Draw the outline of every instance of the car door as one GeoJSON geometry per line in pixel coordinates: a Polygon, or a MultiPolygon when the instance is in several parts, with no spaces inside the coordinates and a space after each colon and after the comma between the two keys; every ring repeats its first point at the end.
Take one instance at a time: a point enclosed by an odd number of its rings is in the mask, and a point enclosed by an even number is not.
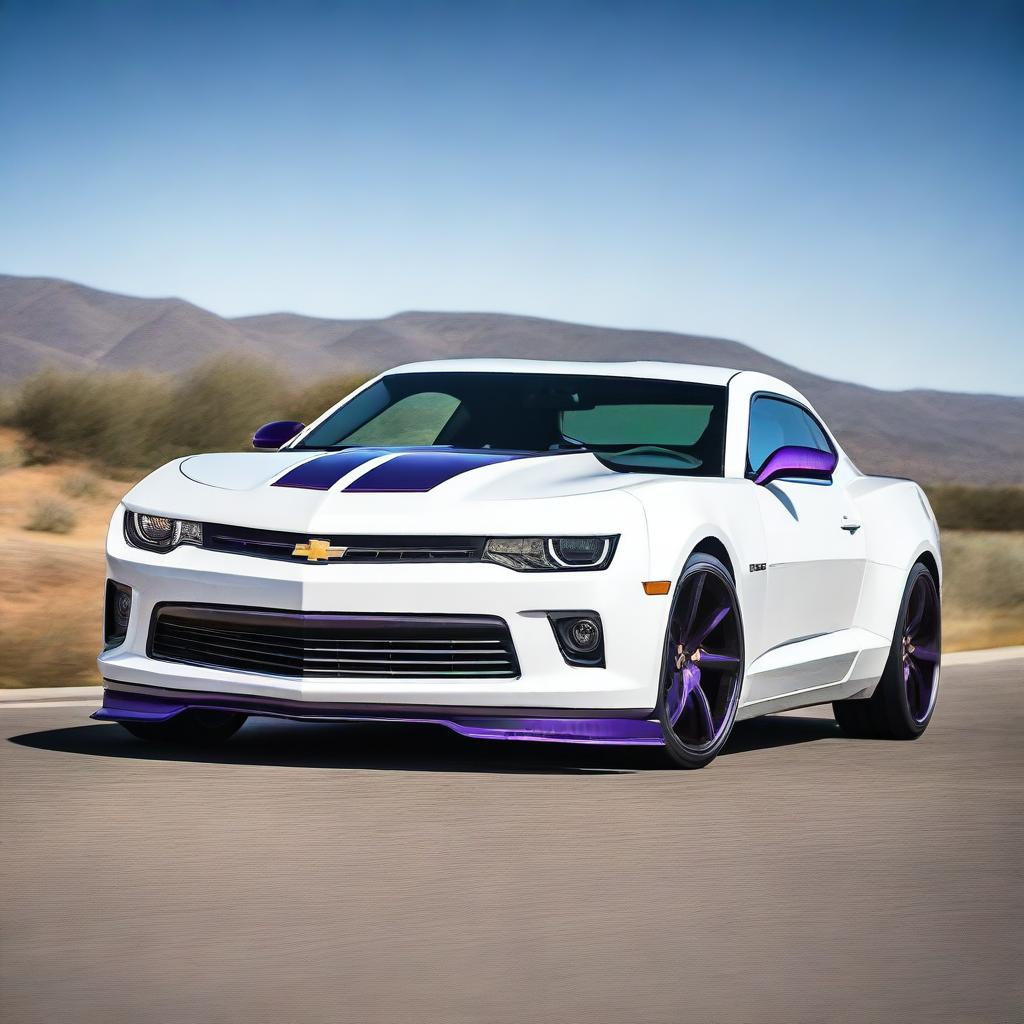
{"type": "MultiPolygon", "coordinates": [[[[852,628],[865,570],[865,545],[855,507],[846,487],[851,469],[842,459],[831,481],[792,478],[777,480],[764,486],[755,485],[765,540],[766,602],[765,639],[770,649],[792,644],[791,656],[794,664],[816,659],[827,651],[820,642],[801,650],[800,643],[852,628]]],[[[800,404],[780,396],[762,393],[751,398],[747,456],[750,477],[779,446],[794,445],[835,452],[831,442],[813,415],[800,404]]],[[[815,674],[812,664],[800,673],[803,686],[823,685],[837,680],[825,677],[836,670],[834,658],[826,657],[831,666],[822,665],[820,674],[815,674]]]]}

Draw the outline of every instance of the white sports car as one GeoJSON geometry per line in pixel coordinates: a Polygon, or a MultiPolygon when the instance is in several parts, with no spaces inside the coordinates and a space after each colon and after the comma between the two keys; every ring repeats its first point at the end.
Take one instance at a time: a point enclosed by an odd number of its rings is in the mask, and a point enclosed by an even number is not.
{"type": "Polygon", "coordinates": [[[306,720],[376,720],[439,723],[470,737],[659,746],[677,766],[703,767],[722,749],[736,720],[830,701],[844,732],[909,740],[923,733],[935,708],[939,673],[941,572],[937,524],[923,492],[913,481],[861,475],[807,401],[788,384],[760,373],[665,363],[586,363],[466,359],[405,365],[371,380],[310,425],[279,421],[260,428],[252,442],[264,452],[195,455],[169,463],[133,487],[113,516],[108,535],[104,649],[97,661],[106,685],[101,719],[117,721],[137,736],[163,741],[216,742],[231,736],[250,715],[306,720]]]}

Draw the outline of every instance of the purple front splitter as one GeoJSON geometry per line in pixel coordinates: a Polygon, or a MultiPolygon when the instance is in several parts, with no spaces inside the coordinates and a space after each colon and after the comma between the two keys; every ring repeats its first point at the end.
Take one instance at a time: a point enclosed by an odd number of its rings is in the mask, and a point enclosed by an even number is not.
{"type": "Polygon", "coordinates": [[[430,714],[407,714],[397,710],[372,708],[365,711],[300,701],[221,694],[183,693],[165,696],[106,689],[102,708],[92,715],[94,719],[119,722],[164,722],[187,710],[195,708],[244,713],[250,715],[320,722],[331,721],[362,721],[442,725],[468,738],[570,743],[659,746],[663,744],[660,723],[648,719],[608,718],[567,718],[480,716],[435,717],[430,714]]]}

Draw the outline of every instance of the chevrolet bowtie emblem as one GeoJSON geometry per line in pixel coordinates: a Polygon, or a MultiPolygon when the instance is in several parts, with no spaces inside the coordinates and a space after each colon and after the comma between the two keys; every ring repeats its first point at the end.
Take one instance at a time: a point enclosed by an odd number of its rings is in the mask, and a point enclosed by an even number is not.
{"type": "Polygon", "coordinates": [[[306,543],[296,544],[292,552],[293,556],[304,557],[310,562],[343,558],[348,548],[341,546],[332,546],[329,540],[319,539],[311,539],[306,543]]]}

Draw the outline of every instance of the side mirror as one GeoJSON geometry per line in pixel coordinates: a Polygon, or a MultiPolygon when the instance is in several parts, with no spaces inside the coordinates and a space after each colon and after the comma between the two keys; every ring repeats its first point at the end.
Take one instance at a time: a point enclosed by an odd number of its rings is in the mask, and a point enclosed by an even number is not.
{"type": "Polygon", "coordinates": [[[838,460],[834,452],[799,446],[783,446],[772,452],[757,471],[754,478],[755,484],[765,485],[779,479],[792,478],[819,480],[831,482],[838,460]]]}
{"type": "Polygon", "coordinates": [[[304,429],[305,424],[294,421],[275,421],[263,425],[255,433],[252,439],[252,446],[257,449],[279,449],[304,429]]]}

